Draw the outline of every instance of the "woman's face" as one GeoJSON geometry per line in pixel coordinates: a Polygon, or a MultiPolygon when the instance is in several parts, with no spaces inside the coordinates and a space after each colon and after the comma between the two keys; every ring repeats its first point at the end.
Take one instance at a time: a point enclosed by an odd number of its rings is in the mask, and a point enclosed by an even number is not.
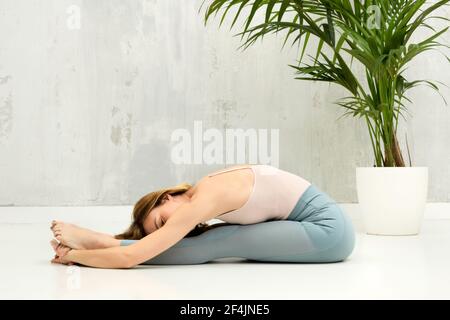
{"type": "Polygon", "coordinates": [[[161,202],[161,204],[151,210],[150,214],[147,217],[144,222],[144,229],[146,234],[150,234],[163,226],[164,224],[182,203],[184,203],[182,197],[178,195],[176,196],[166,195],[161,202]]]}

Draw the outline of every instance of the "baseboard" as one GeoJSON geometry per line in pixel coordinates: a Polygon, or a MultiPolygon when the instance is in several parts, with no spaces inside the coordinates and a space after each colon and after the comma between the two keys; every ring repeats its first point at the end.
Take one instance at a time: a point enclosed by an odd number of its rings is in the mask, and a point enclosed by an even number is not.
{"type": "MultiPolygon", "coordinates": [[[[13,206],[9,207],[0,207],[0,223],[23,223],[27,224],[36,223],[42,223],[54,219],[68,221],[75,223],[90,222],[97,223],[101,222],[106,224],[119,222],[124,223],[131,221],[131,214],[134,206],[99,206],[71,207],[67,206],[63,207],[20,207],[13,206]]],[[[444,219],[450,219],[450,203],[427,203],[423,219],[439,220],[444,219]]],[[[352,220],[359,222],[362,218],[359,204],[355,203],[341,203],[342,208],[346,211],[352,220]]]]}
{"type": "MultiPolygon", "coordinates": [[[[445,219],[450,219],[450,203],[446,202],[437,202],[435,203],[427,203],[424,214],[424,219],[438,220],[445,219]]],[[[344,209],[353,220],[358,220],[362,219],[360,205],[357,203],[341,203],[342,208],[344,209]]]]}

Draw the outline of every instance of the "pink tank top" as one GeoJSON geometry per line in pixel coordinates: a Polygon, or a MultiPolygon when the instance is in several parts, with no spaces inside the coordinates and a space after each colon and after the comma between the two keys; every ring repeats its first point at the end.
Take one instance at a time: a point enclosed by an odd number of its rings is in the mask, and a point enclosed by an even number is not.
{"type": "Polygon", "coordinates": [[[234,168],[207,175],[210,177],[219,174],[231,171],[251,168],[254,175],[254,183],[252,191],[248,199],[243,206],[238,209],[228,212],[217,217],[217,218],[226,222],[240,224],[250,224],[257,223],[269,220],[282,220],[286,219],[294,208],[298,200],[311,183],[304,179],[296,175],[269,165],[252,165],[250,166],[234,168]]]}

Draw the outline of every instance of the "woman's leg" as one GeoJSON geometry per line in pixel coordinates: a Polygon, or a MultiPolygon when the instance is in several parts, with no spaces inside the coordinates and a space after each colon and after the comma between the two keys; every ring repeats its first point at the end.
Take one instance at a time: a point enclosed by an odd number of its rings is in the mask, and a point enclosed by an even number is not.
{"type": "MultiPolygon", "coordinates": [[[[255,261],[276,262],[303,262],[307,263],[316,262],[335,262],[344,260],[351,252],[353,248],[351,233],[342,232],[336,233],[328,228],[312,222],[307,222],[283,220],[278,220],[246,225],[231,224],[214,228],[194,237],[185,238],[157,256],[142,264],[201,264],[215,259],[229,257],[239,257],[255,261]]],[[[138,240],[122,240],[120,245],[130,245],[138,240]]]]}

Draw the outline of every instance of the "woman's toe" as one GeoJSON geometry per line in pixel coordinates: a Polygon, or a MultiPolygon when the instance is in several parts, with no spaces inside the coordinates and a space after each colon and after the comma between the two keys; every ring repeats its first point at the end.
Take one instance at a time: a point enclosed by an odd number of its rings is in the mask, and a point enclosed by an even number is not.
{"type": "Polygon", "coordinates": [[[59,244],[56,240],[52,239],[50,242],[51,245],[54,250],[56,250],[56,248],[57,248],[59,244]]]}

